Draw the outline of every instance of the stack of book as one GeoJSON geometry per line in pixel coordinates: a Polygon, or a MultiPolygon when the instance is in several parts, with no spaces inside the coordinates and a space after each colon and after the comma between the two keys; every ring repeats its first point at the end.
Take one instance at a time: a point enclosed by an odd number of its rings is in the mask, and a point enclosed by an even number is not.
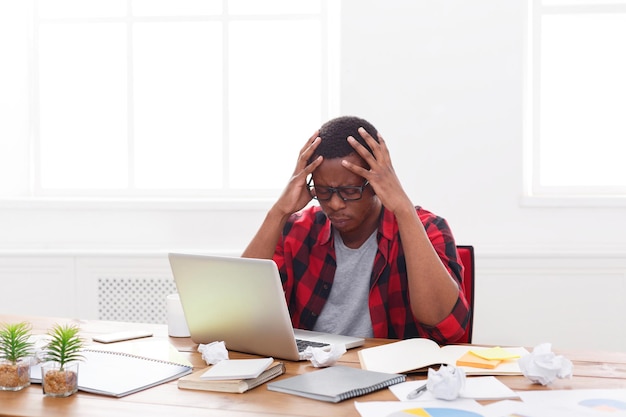
{"type": "Polygon", "coordinates": [[[225,392],[234,393],[243,393],[277,377],[285,372],[285,365],[281,362],[276,361],[272,358],[262,358],[260,359],[246,359],[224,360],[210,367],[196,371],[189,375],[183,377],[178,380],[178,388],[183,389],[225,392]]]}

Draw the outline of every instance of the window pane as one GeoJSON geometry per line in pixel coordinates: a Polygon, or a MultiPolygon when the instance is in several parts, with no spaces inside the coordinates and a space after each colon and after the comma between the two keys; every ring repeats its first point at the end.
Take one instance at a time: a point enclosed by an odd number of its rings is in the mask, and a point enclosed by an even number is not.
{"type": "Polygon", "coordinates": [[[626,37],[626,15],[620,14],[545,15],[542,22],[540,121],[541,138],[540,155],[541,186],[626,186],[626,166],[623,162],[623,156],[626,152],[626,125],[624,117],[626,109],[626,51],[623,44],[626,37]]]}
{"type": "Polygon", "coordinates": [[[38,5],[39,17],[44,19],[49,18],[102,17],[119,17],[126,16],[127,0],[42,0],[35,3],[38,5]]]}
{"type": "Polygon", "coordinates": [[[28,42],[29,37],[28,24],[31,20],[29,5],[25,2],[0,2],[0,55],[2,62],[0,66],[0,196],[9,196],[24,195],[29,185],[29,142],[28,111],[29,107],[28,80],[29,69],[28,42]]]}
{"type": "Polygon", "coordinates": [[[230,103],[230,186],[234,188],[282,188],[293,168],[299,151],[308,137],[319,127],[321,118],[321,93],[322,89],[321,70],[324,61],[321,56],[319,23],[312,21],[289,22],[285,21],[243,22],[231,23],[230,38],[230,68],[229,81],[230,103]],[[267,157],[271,146],[271,160],[267,157]]]}
{"type": "Polygon", "coordinates": [[[207,15],[222,14],[222,0],[133,0],[132,5],[134,14],[140,16],[162,16],[207,15]]]}
{"type": "Polygon", "coordinates": [[[46,188],[90,188],[97,189],[127,187],[126,84],[126,32],[124,24],[74,24],[42,25],[39,32],[40,70],[39,85],[40,103],[41,187],[46,188]]]}
{"type": "Polygon", "coordinates": [[[136,184],[138,188],[216,188],[222,186],[222,137],[222,39],[221,24],[212,22],[188,22],[183,23],[154,23],[136,24],[134,35],[134,93],[136,184]]]}
{"type": "MultiPolygon", "coordinates": [[[[248,195],[251,190],[281,189],[288,177],[302,144],[320,124],[327,105],[328,63],[322,40],[325,26],[321,0],[270,0],[261,2],[241,0],[37,0],[31,22],[36,37],[33,50],[25,56],[35,65],[23,74],[33,75],[33,104],[27,103],[27,110],[32,110],[34,141],[29,147],[35,166],[26,170],[35,176],[18,186],[35,184],[35,192],[47,195],[182,195],[211,195],[217,189],[220,195],[248,195]],[[275,153],[270,163],[258,159],[270,146],[275,153]]],[[[11,145],[5,152],[22,153],[24,149],[11,145]]]]}
{"type": "Polygon", "coordinates": [[[265,0],[261,1],[257,0],[228,0],[229,14],[252,14],[261,15],[266,14],[311,13],[320,13],[320,0],[265,0]]]}

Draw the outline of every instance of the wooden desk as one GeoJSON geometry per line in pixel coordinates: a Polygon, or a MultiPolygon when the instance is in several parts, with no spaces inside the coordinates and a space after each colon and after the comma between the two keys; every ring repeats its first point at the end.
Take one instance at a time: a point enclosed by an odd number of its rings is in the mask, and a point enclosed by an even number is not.
{"type": "MultiPolygon", "coordinates": [[[[209,416],[232,417],[272,416],[359,416],[351,400],[334,404],[268,391],[264,385],[243,394],[232,394],[178,389],[175,381],[118,399],[79,392],[68,398],[44,398],[40,385],[34,384],[24,390],[16,392],[0,391],[0,416],[100,416],[104,417],[145,416],[209,416]]],[[[602,388],[626,388],[626,352],[559,351],[574,362],[574,378],[566,380],[557,380],[548,387],[533,385],[523,376],[507,376],[498,378],[514,390],[532,390],[602,388]]],[[[0,315],[0,323],[11,323],[26,320],[32,323],[35,334],[43,334],[55,323],[74,323],[81,327],[83,336],[87,338],[100,333],[134,329],[150,329],[156,337],[169,340],[197,368],[207,367],[190,338],[167,338],[167,326],[98,321],[86,321],[37,317],[0,315]]],[[[308,362],[286,362],[287,372],[283,378],[315,370],[308,362]]],[[[385,389],[358,398],[359,401],[393,401],[397,400],[389,390],[385,389]]],[[[357,350],[352,349],[340,359],[343,365],[359,367],[357,350]]],[[[365,348],[388,342],[381,339],[368,339],[365,348]]],[[[231,358],[244,358],[253,356],[231,352],[231,358]]],[[[410,377],[418,380],[424,377],[410,377]]]]}

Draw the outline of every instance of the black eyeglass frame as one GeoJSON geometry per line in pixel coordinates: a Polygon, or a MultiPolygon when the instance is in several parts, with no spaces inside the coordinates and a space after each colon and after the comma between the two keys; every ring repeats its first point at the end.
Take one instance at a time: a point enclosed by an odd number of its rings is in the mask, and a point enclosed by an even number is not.
{"type": "Polygon", "coordinates": [[[369,181],[366,180],[362,186],[354,186],[332,187],[321,187],[326,191],[324,192],[329,192],[328,198],[319,198],[316,193],[312,192],[315,187],[313,183],[313,179],[312,177],[307,181],[307,186],[309,193],[313,199],[320,201],[330,201],[335,193],[344,201],[359,201],[363,196],[364,189],[369,185],[369,181]],[[341,192],[346,190],[359,191],[358,198],[347,197],[341,192]]]}

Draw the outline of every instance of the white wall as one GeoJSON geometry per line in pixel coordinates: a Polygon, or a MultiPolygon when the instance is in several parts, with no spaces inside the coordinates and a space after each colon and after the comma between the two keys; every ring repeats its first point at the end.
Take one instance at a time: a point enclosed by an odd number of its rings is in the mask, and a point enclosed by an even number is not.
{"type": "MultiPolygon", "coordinates": [[[[476,247],[477,275],[475,342],[532,345],[546,340],[558,347],[582,347],[626,350],[626,337],[621,320],[626,312],[626,208],[535,206],[522,203],[523,179],[523,55],[526,0],[477,0],[343,0],[341,24],[341,113],[363,116],[375,124],[389,144],[395,167],[413,201],[447,218],[460,244],[472,244],[476,247]]],[[[0,312],[94,316],[93,293],[86,294],[104,263],[112,275],[143,274],[146,269],[168,275],[165,253],[174,250],[213,253],[239,253],[255,231],[270,203],[261,201],[244,208],[229,203],[173,204],[150,203],[135,208],[120,202],[106,205],[95,202],[69,212],[64,205],[44,204],[34,208],[10,202],[0,206],[0,279],[40,299],[46,291],[60,294],[59,284],[74,285],[68,296],[69,306],[51,305],[42,307],[0,292],[0,312]]]]}

